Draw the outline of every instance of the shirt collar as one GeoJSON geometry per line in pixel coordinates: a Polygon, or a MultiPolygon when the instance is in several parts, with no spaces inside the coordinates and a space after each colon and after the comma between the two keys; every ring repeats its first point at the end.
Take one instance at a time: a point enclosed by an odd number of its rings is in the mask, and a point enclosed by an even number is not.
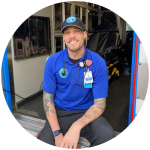
{"type": "MultiPolygon", "coordinates": [[[[64,62],[67,62],[72,64],[72,63],[69,58],[68,53],[68,48],[65,48],[64,51],[62,58],[63,63],[64,62]]],[[[85,58],[87,51],[86,47],[84,46],[85,51],[84,54],[80,60],[77,64],[81,62],[81,61],[85,61],[85,58]]]]}

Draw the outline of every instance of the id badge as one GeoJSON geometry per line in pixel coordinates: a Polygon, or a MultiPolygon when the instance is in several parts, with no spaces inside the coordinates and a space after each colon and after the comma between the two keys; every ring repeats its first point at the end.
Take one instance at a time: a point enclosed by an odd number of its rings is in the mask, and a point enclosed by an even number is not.
{"type": "Polygon", "coordinates": [[[84,88],[92,88],[92,83],[84,83],[84,88]]]}
{"type": "Polygon", "coordinates": [[[85,72],[84,73],[85,76],[84,81],[84,88],[92,88],[93,79],[92,74],[92,72],[91,71],[87,71],[85,75],[85,72]]]}
{"type": "MultiPolygon", "coordinates": [[[[93,83],[92,71],[91,73],[91,71],[87,71],[85,76],[84,83],[93,83]]],[[[84,72],[84,74],[85,74],[85,73],[84,72]]]]}

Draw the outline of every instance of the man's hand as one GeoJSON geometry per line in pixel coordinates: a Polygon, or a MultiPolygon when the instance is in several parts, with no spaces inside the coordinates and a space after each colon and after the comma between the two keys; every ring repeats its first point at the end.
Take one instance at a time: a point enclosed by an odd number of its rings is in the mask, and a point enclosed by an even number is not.
{"type": "Polygon", "coordinates": [[[63,139],[63,134],[61,132],[59,135],[55,137],[55,146],[60,147],[61,147],[61,146],[63,139]]]}
{"type": "Polygon", "coordinates": [[[81,129],[80,126],[79,126],[75,123],[73,124],[72,125],[69,129],[67,133],[65,135],[62,142],[61,146],[62,148],[75,149],[77,148],[77,146],[79,139],[81,129]]]}

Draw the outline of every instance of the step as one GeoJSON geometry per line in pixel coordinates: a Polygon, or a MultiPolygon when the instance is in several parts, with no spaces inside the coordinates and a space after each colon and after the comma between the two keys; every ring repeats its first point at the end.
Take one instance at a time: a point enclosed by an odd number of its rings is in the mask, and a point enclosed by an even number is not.
{"type": "Polygon", "coordinates": [[[14,116],[20,125],[26,129],[32,130],[33,131],[40,132],[43,128],[45,124],[46,121],[41,119],[36,118],[24,115],[16,113],[13,113],[14,116]]]}
{"type": "Polygon", "coordinates": [[[15,110],[12,112],[22,114],[24,115],[28,115],[34,117],[39,117],[38,113],[34,111],[29,110],[22,108],[20,108],[15,110]]]}

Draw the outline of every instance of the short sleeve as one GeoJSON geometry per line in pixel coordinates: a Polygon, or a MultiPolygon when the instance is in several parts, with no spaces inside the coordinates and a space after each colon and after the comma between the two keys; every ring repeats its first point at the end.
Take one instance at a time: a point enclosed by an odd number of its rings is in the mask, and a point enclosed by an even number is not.
{"type": "Polygon", "coordinates": [[[56,79],[55,72],[53,66],[53,61],[51,57],[49,57],[47,61],[46,60],[44,75],[44,80],[43,87],[42,87],[44,91],[50,94],[55,94],[56,86],[56,79]]]}
{"type": "Polygon", "coordinates": [[[108,96],[108,78],[107,67],[106,63],[104,59],[100,58],[95,68],[95,70],[93,76],[93,82],[94,80],[92,89],[93,91],[93,98],[96,99],[100,98],[104,98],[108,96]]]}

